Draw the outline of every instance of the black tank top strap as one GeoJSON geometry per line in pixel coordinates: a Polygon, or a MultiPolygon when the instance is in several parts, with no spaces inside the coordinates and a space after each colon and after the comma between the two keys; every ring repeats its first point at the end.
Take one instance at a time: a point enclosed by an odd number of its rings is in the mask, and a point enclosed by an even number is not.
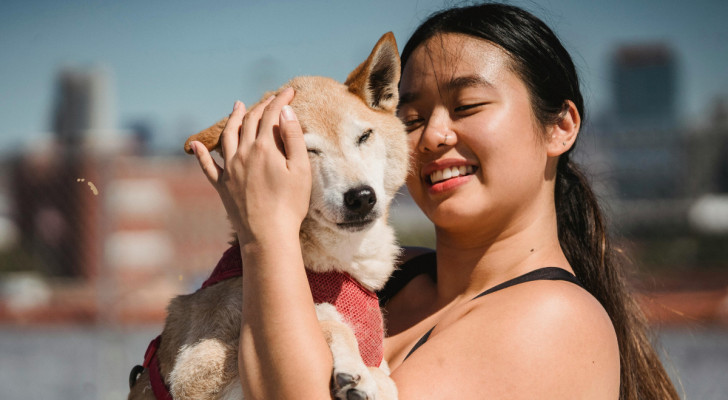
{"type": "Polygon", "coordinates": [[[555,267],[547,267],[543,268],[537,269],[520,276],[512,279],[486,290],[473,298],[476,299],[491,293],[522,283],[539,280],[562,280],[571,282],[579,286],[582,286],[579,280],[571,273],[561,268],[555,267]]]}
{"type": "MultiPolygon", "coordinates": [[[[503,289],[522,283],[540,280],[561,280],[571,282],[581,287],[584,287],[577,278],[571,273],[561,268],[555,267],[545,267],[527,273],[518,277],[512,279],[486,290],[473,298],[473,300],[503,289]]],[[[435,327],[433,326],[427,333],[422,336],[409,352],[405,358],[405,360],[417,349],[427,341],[435,327]]]]}
{"type": "Polygon", "coordinates": [[[401,290],[413,279],[417,276],[423,274],[428,274],[433,281],[436,281],[436,253],[433,251],[421,254],[414,257],[401,265],[396,269],[383,288],[377,292],[379,299],[379,303],[382,307],[401,290]]]}

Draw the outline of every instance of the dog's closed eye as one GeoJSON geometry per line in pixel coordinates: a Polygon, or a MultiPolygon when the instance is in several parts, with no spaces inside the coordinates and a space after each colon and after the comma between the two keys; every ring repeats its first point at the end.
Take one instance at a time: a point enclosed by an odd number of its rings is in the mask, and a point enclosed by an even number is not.
{"type": "Polygon", "coordinates": [[[321,150],[314,148],[307,148],[307,152],[310,154],[318,156],[322,155],[321,154],[321,150]]]}
{"type": "Polygon", "coordinates": [[[357,145],[361,145],[367,141],[373,133],[373,130],[371,129],[366,129],[363,134],[358,138],[357,145]]]}

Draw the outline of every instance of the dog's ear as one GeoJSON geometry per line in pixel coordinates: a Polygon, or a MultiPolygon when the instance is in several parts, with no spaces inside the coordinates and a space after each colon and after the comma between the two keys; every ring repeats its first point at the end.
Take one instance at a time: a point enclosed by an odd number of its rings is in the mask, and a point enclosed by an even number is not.
{"type": "Polygon", "coordinates": [[[367,60],[350,73],[345,82],[351,92],[363,99],[369,107],[395,113],[399,101],[398,90],[400,75],[400,59],[395,39],[392,32],[388,32],[381,37],[375,46],[367,60]]]}
{"type": "Polygon", "coordinates": [[[213,125],[202,131],[189,137],[184,144],[184,149],[187,154],[194,154],[189,144],[193,141],[200,141],[209,151],[216,150],[221,152],[221,148],[220,137],[229,117],[225,117],[214,125],[213,125]]]}

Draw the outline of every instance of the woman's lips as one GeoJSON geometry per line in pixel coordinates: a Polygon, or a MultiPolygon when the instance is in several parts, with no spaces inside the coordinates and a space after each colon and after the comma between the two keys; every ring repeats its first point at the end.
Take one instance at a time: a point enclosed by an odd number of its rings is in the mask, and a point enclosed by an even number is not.
{"type": "Polygon", "coordinates": [[[464,184],[472,179],[473,175],[472,174],[468,175],[461,175],[447,179],[436,182],[429,185],[428,190],[431,194],[438,194],[446,192],[464,184]]]}
{"type": "Polygon", "coordinates": [[[459,177],[472,175],[479,169],[475,164],[459,158],[448,158],[433,161],[424,165],[421,171],[422,179],[431,185],[447,180],[459,177]]]}
{"type": "Polygon", "coordinates": [[[439,169],[429,174],[428,178],[430,184],[435,184],[439,182],[462,176],[470,175],[474,173],[474,167],[470,165],[461,165],[459,166],[455,166],[439,169]]]}

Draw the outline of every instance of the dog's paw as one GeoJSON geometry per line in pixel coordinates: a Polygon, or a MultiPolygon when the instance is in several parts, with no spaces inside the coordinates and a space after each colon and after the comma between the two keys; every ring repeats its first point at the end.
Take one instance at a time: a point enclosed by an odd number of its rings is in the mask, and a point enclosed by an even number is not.
{"type": "Polygon", "coordinates": [[[365,369],[353,374],[348,372],[338,371],[334,370],[332,396],[337,400],[375,400],[377,397],[377,385],[374,378],[367,369],[365,369]]]}

